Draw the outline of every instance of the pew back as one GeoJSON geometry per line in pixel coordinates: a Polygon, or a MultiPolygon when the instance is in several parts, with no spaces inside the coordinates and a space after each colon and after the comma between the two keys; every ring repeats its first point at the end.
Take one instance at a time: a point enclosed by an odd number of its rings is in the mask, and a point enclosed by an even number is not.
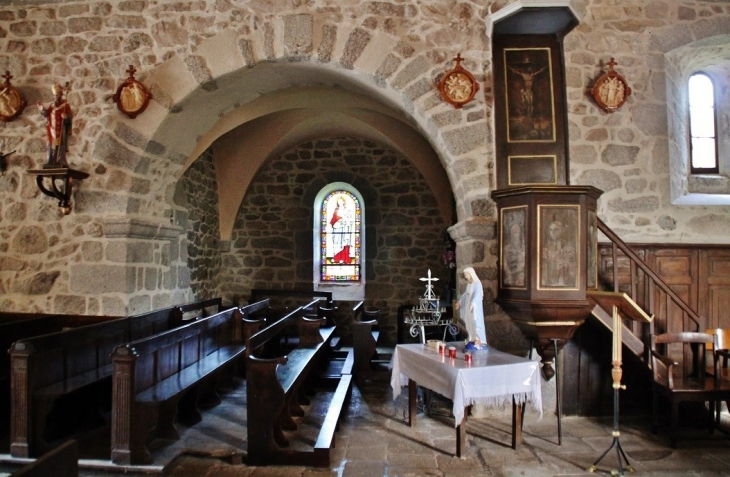
{"type": "Polygon", "coordinates": [[[9,374],[10,364],[10,354],[7,352],[15,341],[32,337],[61,331],[66,328],[74,328],[91,324],[117,319],[121,317],[105,316],[71,315],[25,314],[13,313],[14,320],[0,322],[0,379],[7,378],[9,374]]]}
{"type": "Polygon", "coordinates": [[[252,289],[249,302],[252,303],[266,298],[270,298],[270,306],[279,309],[292,310],[300,306],[303,300],[310,302],[314,299],[329,307],[333,307],[332,293],[328,292],[309,290],[294,290],[272,289],[252,289]]]}
{"type": "MultiPolygon", "coordinates": [[[[112,373],[112,353],[115,348],[150,333],[157,333],[180,325],[182,314],[176,306],[124,318],[120,318],[27,338],[16,341],[10,349],[11,359],[10,372],[13,385],[11,391],[11,454],[15,457],[29,457],[37,454],[45,444],[42,435],[46,418],[56,399],[100,382],[110,377],[112,373]]],[[[210,306],[209,300],[188,305],[188,309],[210,306]]],[[[71,317],[68,322],[81,323],[91,321],[80,317],[71,317]]]]}
{"type": "MultiPolygon", "coordinates": [[[[241,316],[236,308],[231,308],[211,316],[150,337],[124,344],[129,353],[135,355],[134,390],[138,393],[177,373],[181,370],[199,361],[221,347],[241,340],[237,335],[236,325],[237,317],[241,316]]],[[[120,354],[118,349],[115,354],[120,354]]]]}
{"type": "Polygon", "coordinates": [[[178,305],[143,313],[129,317],[130,322],[130,341],[134,341],[166,331],[182,325],[186,321],[200,317],[205,317],[218,312],[222,310],[222,299],[218,297],[211,299],[198,301],[193,303],[178,305]]]}

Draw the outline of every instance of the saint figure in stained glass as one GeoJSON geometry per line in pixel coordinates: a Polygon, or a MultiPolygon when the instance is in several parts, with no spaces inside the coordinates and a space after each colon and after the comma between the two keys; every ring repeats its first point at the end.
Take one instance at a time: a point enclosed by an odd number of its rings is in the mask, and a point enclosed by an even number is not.
{"type": "Polygon", "coordinates": [[[329,222],[331,228],[332,238],[332,245],[327,253],[327,257],[332,257],[334,263],[350,263],[350,258],[354,256],[354,247],[355,243],[354,236],[354,212],[352,204],[348,205],[344,195],[338,195],[336,199],[336,206],[332,212],[329,222]]]}
{"type": "Polygon", "coordinates": [[[357,199],[347,191],[340,190],[330,193],[323,203],[322,238],[323,253],[322,258],[322,276],[324,280],[340,280],[354,281],[359,280],[360,248],[360,208],[357,199]]]}

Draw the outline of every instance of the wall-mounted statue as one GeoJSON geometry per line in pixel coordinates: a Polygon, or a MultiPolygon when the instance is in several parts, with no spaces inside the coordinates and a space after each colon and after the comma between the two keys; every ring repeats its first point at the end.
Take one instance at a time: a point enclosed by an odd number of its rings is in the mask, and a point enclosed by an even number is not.
{"type": "MultiPolygon", "coordinates": [[[[43,167],[69,167],[66,158],[68,147],[68,140],[71,135],[73,112],[70,106],[64,96],[65,90],[61,85],[56,83],[52,87],[52,91],[56,100],[47,107],[44,107],[42,103],[38,101],[38,107],[40,112],[47,120],[46,131],[48,146],[48,153],[47,164],[43,167]]],[[[68,89],[68,82],[65,87],[68,89]]]]}

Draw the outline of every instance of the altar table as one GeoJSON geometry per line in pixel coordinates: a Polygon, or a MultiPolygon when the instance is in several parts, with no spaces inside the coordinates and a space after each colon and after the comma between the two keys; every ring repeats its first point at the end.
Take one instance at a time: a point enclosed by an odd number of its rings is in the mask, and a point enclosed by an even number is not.
{"type": "Polygon", "coordinates": [[[423,344],[397,344],[393,357],[391,383],[394,399],[400,394],[402,385],[409,384],[409,425],[414,426],[416,411],[416,386],[419,385],[436,392],[453,401],[453,413],[455,421],[457,442],[456,455],[461,458],[465,438],[468,409],[472,404],[484,404],[488,406],[499,406],[512,402],[512,447],[516,449],[521,439],[521,404],[529,402],[542,418],[541,384],[538,363],[530,360],[492,349],[486,352],[474,353],[472,363],[468,364],[464,359],[463,342],[446,344],[457,347],[457,356],[453,359],[439,354],[438,350],[423,344]]]}

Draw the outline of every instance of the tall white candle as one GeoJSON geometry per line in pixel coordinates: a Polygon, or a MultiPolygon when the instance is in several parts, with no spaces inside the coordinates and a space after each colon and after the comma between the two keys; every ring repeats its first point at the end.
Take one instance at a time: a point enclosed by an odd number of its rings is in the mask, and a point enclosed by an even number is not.
{"type": "Polygon", "coordinates": [[[618,349],[617,340],[619,336],[619,327],[617,326],[618,316],[617,308],[614,305],[613,310],[613,336],[612,345],[613,343],[612,352],[612,361],[614,362],[618,361],[618,349]]]}
{"type": "Polygon", "coordinates": [[[617,361],[620,362],[622,361],[622,322],[620,314],[616,309],[616,314],[617,320],[616,324],[617,344],[617,357],[618,357],[617,361]]]}

